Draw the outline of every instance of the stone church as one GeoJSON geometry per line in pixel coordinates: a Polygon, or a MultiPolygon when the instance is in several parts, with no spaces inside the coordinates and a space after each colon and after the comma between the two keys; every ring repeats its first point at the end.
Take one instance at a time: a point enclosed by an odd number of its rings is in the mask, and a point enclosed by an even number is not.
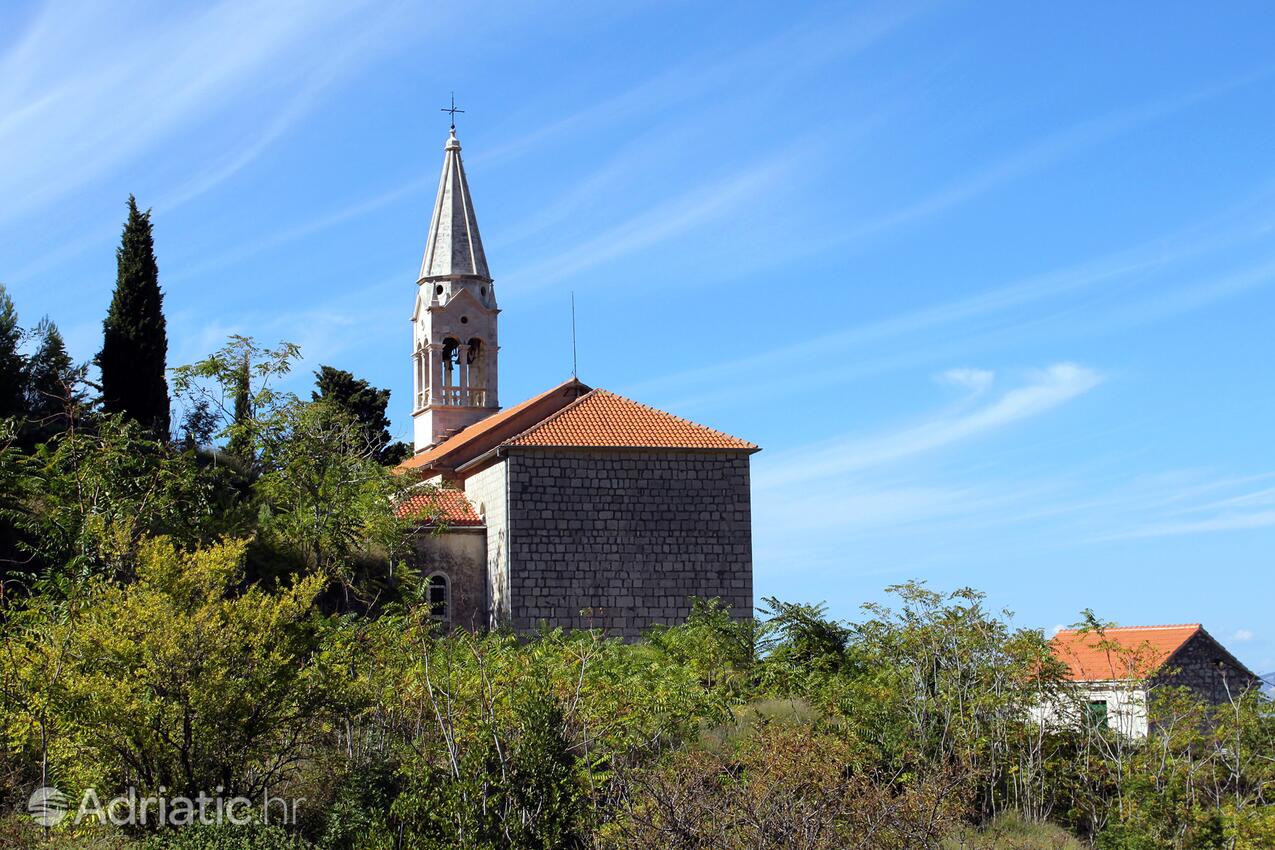
{"type": "Polygon", "coordinates": [[[498,401],[498,307],[454,128],[445,145],[444,162],[418,282],[412,324],[414,455],[399,467],[421,478],[420,488],[399,507],[404,516],[427,509],[433,520],[416,537],[416,557],[436,616],[451,625],[469,628],[511,627],[522,632],[548,626],[605,629],[608,634],[634,639],[652,624],[672,624],[686,618],[693,597],[722,599],[739,618],[752,615],[750,460],[756,445],[571,378],[506,409],[498,401]]]}

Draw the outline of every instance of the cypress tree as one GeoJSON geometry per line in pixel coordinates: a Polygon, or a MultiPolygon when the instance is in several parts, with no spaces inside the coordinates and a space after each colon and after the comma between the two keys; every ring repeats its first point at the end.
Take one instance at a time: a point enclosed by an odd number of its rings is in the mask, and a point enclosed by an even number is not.
{"type": "Polygon", "coordinates": [[[71,418],[84,405],[84,396],[80,386],[84,371],[82,367],[76,367],[66,349],[64,341],[56,325],[46,317],[37,327],[36,332],[40,340],[39,347],[30,359],[28,371],[27,404],[29,423],[33,440],[37,442],[45,442],[51,437],[66,430],[70,426],[71,418]]]}
{"type": "Polygon", "coordinates": [[[168,437],[170,408],[165,370],[167,350],[166,323],[162,312],[163,298],[159,285],[150,211],[139,212],[134,196],[130,195],[128,217],[117,254],[118,276],[113,298],[104,325],[104,344],[97,361],[101,371],[102,405],[107,413],[122,413],[140,422],[161,438],[168,437]]]}
{"type": "Polygon", "coordinates": [[[4,286],[0,283],[0,418],[25,416],[25,394],[27,362],[20,352],[22,334],[15,307],[4,286]]]}

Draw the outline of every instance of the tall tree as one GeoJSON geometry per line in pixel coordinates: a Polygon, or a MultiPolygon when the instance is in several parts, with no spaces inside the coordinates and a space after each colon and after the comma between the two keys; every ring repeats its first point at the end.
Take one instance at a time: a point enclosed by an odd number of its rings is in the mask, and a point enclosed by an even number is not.
{"type": "Polygon", "coordinates": [[[118,273],[115,291],[104,325],[104,344],[97,360],[101,370],[103,408],[109,413],[122,413],[137,421],[160,437],[168,437],[170,406],[165,372],[167,349],[166,324],[162,310],[164,298],[159,286],[150,211],[140,212],[131,194],[128,203],[129,213],[117,254],[118,273]]]}
{"type": "Polygon", "coordinates": [[[4,286],[0,283],[0,418],[25,416],[25,400],[24,396],[27,364],[20,351],[23,333],[19,326],[16,310],[4,286]]]}
{"type": "Polygon", "coordinates": [[[315,373],[318,390],[312,394],[314,400],[329,400],[360,422],[362,435],[375,459],[382,464],[395,464],[406,458],[411,452],[403,442],[392,442],[386,410],[390,396],[390,390],[373,388],[367,381],[355,378],[352,373],[324,365],[315,373]]]}
{"type": "Polygon", "coordinates": [[[233,416],[233,425],[227,447],[229,453],[250,464],[254,453],[254,438],[252,429],[254,413],[251,388],[251,361],[250,352],[246,350],[242,354],[242,362],[235,377],[233,416]]]}
{"type": "Polygon", "coordinates": [[[68,353],[63,339],[56,325],[45,316],[36,329],[36,334],[40,341],[39,346],[30,359],[28,370],[27,404],[30,435],[33,442],[45,442],[55,434],[65,431],[86,401],[81,386],[85,370],[75,365],[68,353]]]}

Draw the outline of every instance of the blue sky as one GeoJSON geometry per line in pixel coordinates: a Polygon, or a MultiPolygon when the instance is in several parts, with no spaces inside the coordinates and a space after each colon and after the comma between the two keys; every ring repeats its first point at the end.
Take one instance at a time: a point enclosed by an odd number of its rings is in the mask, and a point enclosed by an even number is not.
{"type": "Polygon", "coordinates": [[[408,437],[410,309],[448,122],[438,110],[455,89],[469,181],[502,309],[501,398],[512,403],[565,378],[571,369],[569,292],[577,294],[581,378],[761,443],[754,465],[756,595],[825,602],[846,617],[889,584],[918,577],[941,589],[973,585],[1035,627],[1072,623],[1085,606],[1124,624],[1200,621],[1260,673],[1275,669],[1272,562],[1275,551],[1275,332],[1275,17],[1266,4],[789,3],[377,3],[5,4],[0,29],[0,271],[27,325],[49,313],[81,360],[97,352],[127,193],[153,209],[173,364],[196,360],[233,332],[300,343],[308,360],[293,386],[301,392],[318,363],[334,364],[391,389],[395,429],[408,437]]]}

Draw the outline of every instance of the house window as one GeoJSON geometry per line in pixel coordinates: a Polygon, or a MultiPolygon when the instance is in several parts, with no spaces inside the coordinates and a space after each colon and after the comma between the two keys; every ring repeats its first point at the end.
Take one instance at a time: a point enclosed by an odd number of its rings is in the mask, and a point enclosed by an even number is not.
{"type": "Polygon", "coordinates": [[[427,579],[426,595],[431,617],[444,622],[449,621],[449,583],[447,577],[442,574],[434,574],[427,579]]]}
{"type": "Polygon", "coordinates": [[[1108,725],[1108,702],[1105,700],[1092,700],[1087,703],[1086,710],[1086,720],[1090,728],[1106,728],[1108,725]]]}

